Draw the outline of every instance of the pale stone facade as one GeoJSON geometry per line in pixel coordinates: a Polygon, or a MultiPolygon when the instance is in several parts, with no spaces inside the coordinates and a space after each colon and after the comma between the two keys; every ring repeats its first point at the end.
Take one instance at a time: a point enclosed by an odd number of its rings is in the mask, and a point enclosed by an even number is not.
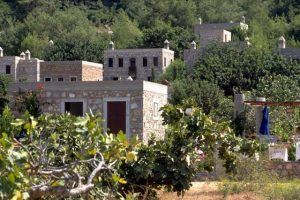
{"type": "Polygon", "coordinates": [[[3,51],[1,48],[0,59],[0,74],[4,74],[8,76],[11,76],[13,81],[18,82],[22,82],[26,81],[31,82],[38,82],[40,79],[40,64],[41,60],[34,58],[33,59],[30,57],[30,53],[28,50],[26,56],[23,52],[20,56],[3,56],[3,51]]]}
{"type": "Polygon", "coordinates": [[[104,80],[126,80],[130,76],[134,79],[152,81],[154,77],[159,77],[174,60],[174,51],[170,50],[168,42],[166,40],[164,48],[146,49],[115,49],[112,42],[110,44],[110,48],[104,52],[104,80]]]}
{"type": "Polygon", "coordinates": [[[50,80],[54,82],[59,81],[102,81],[103,79],[103,65],[101,64],[83,61],[46,61],[41,63],[41,70],[40,77],[41,81],[48,81],[50,80]]]}
{"type": "Polygon", "coordinates": [[[26,82],[65,81],[103,81],[103,65],[96,63],[84,61],[46,61],[40,60],[36,58],[31,58],[30,52],[27,49],[26,53],[21,52],[20,56],[3,56],[3,50],[0,46],[0,74],[4,74],[12,77],[13,82],[26,82]]]}
{"type": "Polygon", "coordinates": [[[65,102],[82,102],[83,106],[83,113],[88,112],[90,108],[95,113],[97,112],[102,114],[104,121],[104,130],[107,126],[107,102],[114,101],[122,101],[126,102],[126,133],[128,137],[137,134],[143,142],[147,143],[149,137],[152,133],[159,138],[163,138],[165,131],[159,109],[163,106],[167,104],[168,92],[167,86],[150,82],[136,80],[138,81],[120,81],[80,82],[56,82],[34,83],[16,83],[11,85],[9,89],[11,95],[15,95],[19,91],[34,91],[38,88],[43,88],[40,92],[40,100],[43,112],[56,113],[61,113],[65,112],[65,102]]]}
{"type": "MultiPolygon", "coordinates": [[[[204,54],[206,46],[212,43],[223,43],[232,42],[232,35],[230,31],[228,31],[237,26],[239,27],[243,30],[248,30],[248,26],[245,22],[245,18],[243,17],[242,16],[241,22],[237,23],[229,22],[231,23],[222,23],[202,24],[202,23],[201,17],[199,20],[198,24],[195,25],[194,30],[195,35],[197,36],[200,42],[200,48],[196,48],[196,43],[193,41],[191,44],[191,48],[189,49],[184,50],[184,61],[188,67],[188,71],[191,73],[194,65],[197,61],[204,54]]],[[[247,38],[246,40],[247,44],[249,42],[247,38]]]]}
{"type": "Polygon", "coordinates": [[[205,24],[207,23],[202,24],[202,20],[200,19],[199,18],[199,23],[195,25],[194,30],[195,35],[199,38],[200,44],[201,47],[205,47],[207,45],[212,42],[230,42],[231,40],[231,34],[230,30],[235,27],[239,27],[243,30],[248,30],[248,26],[245,22],[245,18],[243,17],[242,16],[241,22],[237,23],[229,22],[231,23],[219,23],[205,24]]]}

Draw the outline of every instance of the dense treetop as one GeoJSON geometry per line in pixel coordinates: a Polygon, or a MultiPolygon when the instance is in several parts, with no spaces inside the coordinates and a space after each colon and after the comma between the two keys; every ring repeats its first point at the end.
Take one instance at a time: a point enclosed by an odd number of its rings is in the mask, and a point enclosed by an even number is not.
{"type": "Polygon", "coordinates": [[[238,1],[230,0],[154,0],[56,0],[49,1],[43,0],[1,0],[0,5],[0,44],[5,50],[6,54],[17,55],[22,51],[30,49],[33,56],[48,60],[79,59],[102,62],[103,56],[103,51],[106,47],[109,40],[114,40],[118,48],[139,47],[161,47],[164,40],[168,39],[171,43],[171,47],[176,51],[176,55],[180,57],[183,49],[188,47],[189,43],[194,39],[193,26],[200,16],[204,22],[221,22],[238,21],[244,15],[250,28],[249,33],[251,42],[256,46],[266,48],[275,47],[277,38],[281,35],[285,36],[290,46],[299,46],[300,34],[300,7],[296,0],[285,1],[281,0],[242,0],[238,1]],[[47,45],[50,40],[54,42],[53,46],[47,45]]]}

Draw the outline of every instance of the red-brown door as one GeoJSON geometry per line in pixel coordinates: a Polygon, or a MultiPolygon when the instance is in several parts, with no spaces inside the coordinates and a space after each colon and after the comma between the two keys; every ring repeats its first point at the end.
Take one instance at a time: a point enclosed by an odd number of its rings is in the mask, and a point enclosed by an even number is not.
{"type": "Polygon", "coordinates": [[[120,101],[110,101],[112,102],[107,102],[107,124],[108,132],[111,133],[117,134],[119,131],[123,131],[123,133],[126,133],[126,102],[120,101]]]}

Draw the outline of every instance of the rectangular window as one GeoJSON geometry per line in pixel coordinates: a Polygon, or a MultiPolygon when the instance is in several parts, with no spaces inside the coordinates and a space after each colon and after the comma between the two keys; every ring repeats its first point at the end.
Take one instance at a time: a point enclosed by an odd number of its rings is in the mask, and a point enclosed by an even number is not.
{"type": "Polygon", "coordinates": [[[153,64],[154,66],[158,66],[158,57],[153,57],[153,64]]]}
{"type": "Polygon", "coordinates": [[[76,82],[77,81],[77,77],[75,76],[71,76],[70,79],[71,82],[76,82]]]}
{"type": "Polygon", "coordinates": [[[116,81],[118,80],[118,77],[113,77],[113,80],[116,81]]]}
{"type": "Polygon", "coordinates": [[[134,58],[130,58],[130,67],[136,67],[136,59],[134,58]]]}
{"type": "Polygon", "coordinates": [[[65,112],[67,112],[71,114],[71,115],[78,116],[83,116],[83,102],[65,102],[65,112]]]}
{"type": "Polygon", "coordinates": [[[109,67],[113,67],[113,58],[109,58],[108,61],[108,65],[109,67]]]}
{"type": "Polygon", "coordinates": [[[6,74],[11,74],[11,66],[10,65],[6,65],[6,74]]]}
{"type": "Polygon", "coordinates": [[[44,80],[46,82],[51,82],[52,80],[52,78],[50,77],[45,77],[44,80]]]}
{"type": "Polygon", "coordinates": [[[143,67],[147,67],[148,63],[147,57],[143,57],[143,67]]]}
{"type": "Polygon", "coordinates": [[[64,78],[62,77],[58,77],[57,81],[59,82],[63,82],[64,80],[64,78]]]}
{"type": "Polygon", "coordinates": [[[167,64],[166,57],[164,57],[164,66],[165,68],[167,64]]]}
{"type": "Polygon", "coordinates": [[[119,58],[119,67],[123,67],[123,58],[119,58]]]}

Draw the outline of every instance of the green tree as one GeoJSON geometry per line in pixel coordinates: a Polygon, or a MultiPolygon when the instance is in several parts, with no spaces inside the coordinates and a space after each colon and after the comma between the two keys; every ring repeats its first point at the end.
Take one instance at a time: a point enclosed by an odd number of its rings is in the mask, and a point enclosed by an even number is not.
{"type": "Polygon", "coordinates": [[[125,12],[121,10],[116,16],[113,23],[112,27],[113,35],[113,40],[116,44],[118,48],[126,48],[135,46],[137,40],[142,36],[142,32],[138,29],[137,23],[131,21],[125,12]]]}
{"type": "Polygon", "coordinates": [[[111,197],[120,198],[115,189],[120,184],[124,184],[126,181],[120,177],[116,170],[121,162],[132,162],[135,157],[132,151],[126,151],[131,147],[128,143],[124,134],[120,134],[117,136],[102,134],[102,122],[98,116],[90,114],[85,117],[79,118],[68,115],[43,115],[38,118],[34,118],[26,114],[21,118],[17,119],[12,118],[10,113],[6,110],[0,120],[2,126],[5,118],[6,122],[5,127],[1,126],[0,145],[1,156],[0,157],[0,168],[1,172],[0,183],[0,197],[4,199],[27,199],[81,197],[88,198],[88,196],[107,197],[111,197]],[[26,133],[23,137],[19,138],[17,133],[26,133]]]}

